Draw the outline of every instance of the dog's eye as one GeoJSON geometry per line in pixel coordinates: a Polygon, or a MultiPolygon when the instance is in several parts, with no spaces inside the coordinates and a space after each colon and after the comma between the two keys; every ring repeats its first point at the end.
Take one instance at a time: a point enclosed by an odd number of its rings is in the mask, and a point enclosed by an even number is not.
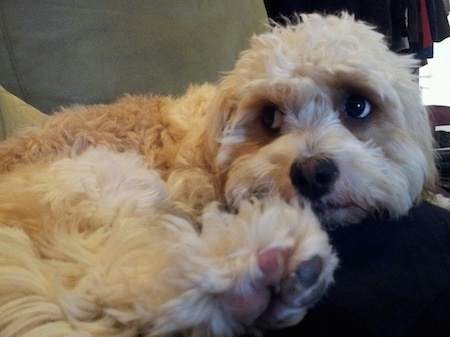
{"type": "Polygon", "coordinates": [[[358,119],[362,119],[370,115],[372,111],[372,108],[370,104],[364,97],[357,95],[351,95],[346,98],[344,105],[344,109],[346,114],[351,117],[358,119]]]}
{"type": "Polygon", "coordinates": [[[271,131],[276,132],[280,131],[281,126],[283,121],[283,115],[279,108],[275,106],[267,106],[262,109],[262,113],[261,118],[263,126],[267,129],[271,131]]]}

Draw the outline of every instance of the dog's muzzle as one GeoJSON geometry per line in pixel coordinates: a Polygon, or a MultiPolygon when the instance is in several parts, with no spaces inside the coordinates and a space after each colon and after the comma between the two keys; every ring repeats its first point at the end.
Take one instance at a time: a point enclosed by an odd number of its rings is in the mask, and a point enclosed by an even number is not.
{"type": "Polygon", "coordinates": [[[290,178],[294,186],[300,194],[312,201],[316,201],[331,191],[335,182],[339,176],[339,172],[336,164],[332,159],[311,157],[304,160],[298,160],[293,163],[290,170],[290,178]]]}

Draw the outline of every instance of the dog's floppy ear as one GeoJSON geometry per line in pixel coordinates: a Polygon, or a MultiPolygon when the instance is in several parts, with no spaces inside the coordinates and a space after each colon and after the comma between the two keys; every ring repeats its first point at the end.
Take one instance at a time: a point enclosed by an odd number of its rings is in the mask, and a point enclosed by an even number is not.
{"type": "Polygon", "coordinates": [[[428,198],[430,193],[434,192],[437,186],[438,180],[438,174],[436,166],[436,156],[432,125],[429,114],[426,108],[423,104],[420,87],[418,83],[417,75],[411,74],[417,68],[417,61],[410,57],[403,55],[397,56],[402,58],[408,71],[406,73],[410,79],[397,80],[394,86],[399,95],[404,110],[403,114],[406,120],[409,134],[413,135],[415,140],[421,149],[425,157],[427,167],[424,168],[425,174],[425,179],[424,186],[421,197],[428,198]]]}
{"type": "Polygon", "coordinates": [[[220,151],[221,142],[226,135],[227,130],[232,122],[234,116],[238,105],[237,99],[234,91],[236,87],[234,76],[231,74],[222,79],[218,86],[215,94],[208,107],[208,115],[207,126],[205,136],[205,148],[210,159],[210,160],[214,160],[214,164],[218,164],[218,160],[217,156],[220,151]]]}
{"type": "Polygon", "coordinates": [[[227,130],[231,124],[237,107],[237,101],[234,95],[233,80],[231,76],[223,79],[219,84],[215,91],[214,95],[209,103],[206,107],[206,126],[203,136],[201,140],[202,144],[204,162],[210,165],[209,171],[213,173],[213,182],[217,199],[226,202],[223,199],[224,195],[223,191],[226,179],[227,169],[227,165],[223,161],[225,154],[221,150],[222,142],[226,135],[227,130]]]}
{"type": "Polygon", "coordinates": [[[430,118],[428,112],[419,98],[417,101],[409,100],[403,104],[405,104],[407,119],[412,131],[411,131],[422,150],[425,155],[426,161],[428,166],[425,170],[425,178],[424,187],[422,195],[423,198],[429,198],[429,194],[435,192],[438,184],[438,173],[436,163],[435,141],[434,140],[432,126],[430,122],[430,118]]]}

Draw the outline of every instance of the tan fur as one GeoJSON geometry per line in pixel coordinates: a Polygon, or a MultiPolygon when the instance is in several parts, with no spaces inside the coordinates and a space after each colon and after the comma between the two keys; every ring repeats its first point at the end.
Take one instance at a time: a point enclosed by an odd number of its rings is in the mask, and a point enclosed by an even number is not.
{"type": "Polygon", "coordinates": [[[28,129],[0,143],[0,278],[0,336],[150,336],[180,333],[198,336],[230,336],[270,326],[275,328],[296,324],[331,281],[337,260],[316,216],[325,224],[351,224],[380,211],[398,218],[433,190],[437,179],[431,131],[415,77],[410,73],[417,63],[409,57],[388,52],[381,35],[344,13],[341,17],[301,16],[301,23],[273,27],[272,31],[252,38],[250,48],[242,53],[234,69],[216,85],[191,86],[183,97],[127,96],[110,105],[79,106],[62,110],[42,126],[28,129]],[[305,196],[303,188],[293,185],[293,164],[325,159],[332,161],[337,171],[331,186],[318,198],[305,196]],[[372,110],[369,116],[359,119],[347,115],[344,102],[354,94],[364,98],[372,110]],[[277,128],[269,129],[262,116],[266,107],[276,107],[277,128]],[[297,270],[314,267],[314,285],[305,287],[297,270]]]}

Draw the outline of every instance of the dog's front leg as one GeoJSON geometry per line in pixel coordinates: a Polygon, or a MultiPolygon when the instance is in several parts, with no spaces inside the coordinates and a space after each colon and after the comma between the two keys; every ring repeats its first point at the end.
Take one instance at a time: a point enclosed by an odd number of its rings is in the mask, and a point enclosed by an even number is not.
{"type": "Polygon", "coordinates": [[[332,280],[332,276],[337,260],[328,241],[327,235],[321,230],[318,222],[310,210],[287,204],[276,198],[264,201],[243,201],[235,215],[222,210],[216,205],[208,206],[204,212],[201,236],[182,236],[178,245],[173,251],[174,268],[169,272],[167,281],[177,288],[178,295],[166,303],[151,328],[151,334],[165,334],[187,329],[194,335],[231,336],[265,327],[278,328],[295,324],[301,320],[309,307],[319,299],[332,280]]]}

